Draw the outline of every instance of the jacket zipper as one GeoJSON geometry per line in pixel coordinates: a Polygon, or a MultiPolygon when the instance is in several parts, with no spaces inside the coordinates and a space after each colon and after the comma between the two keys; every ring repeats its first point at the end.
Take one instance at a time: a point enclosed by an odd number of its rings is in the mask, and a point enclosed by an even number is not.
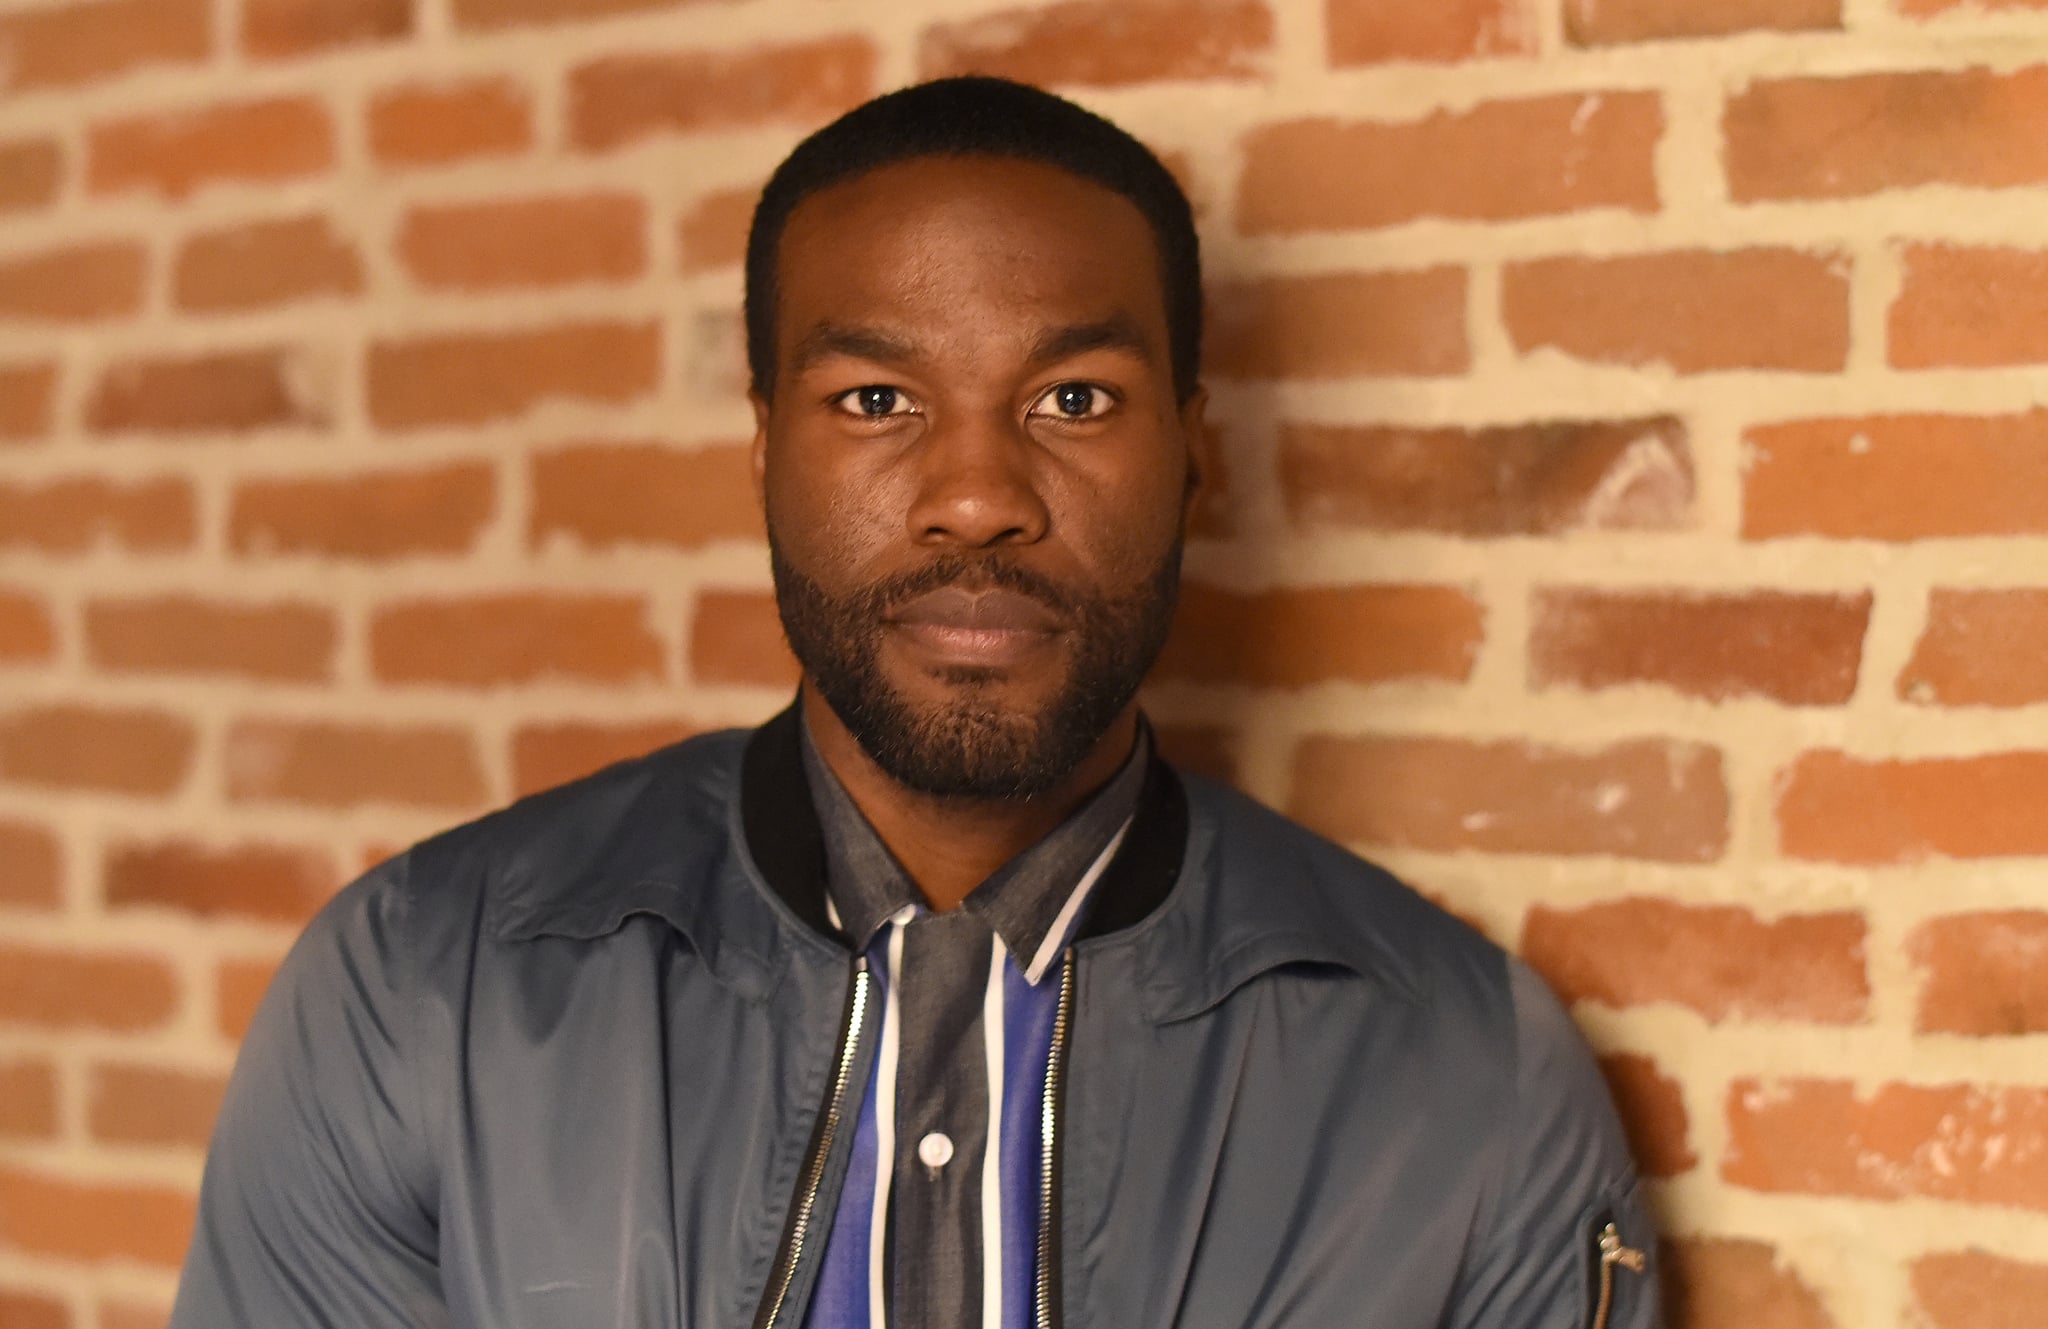
{"type": "Polygon", "coordinates": [[[1057,1191],[1064,1060],[1071,1025],[1075,962],[1072,947],[1063,954],[1059,992],[1046,1070],[1041,1112],[1040,1208],[1034,1300],[1033,1329],[1060,1329],[1058,1246],[1059,1205],[1057,1191]]]}
{"type": "Polygon", "coordinates": [[[776,1329],[802,1259],[819,1192],[839,1128],[858,1055],[873,981],[867,961],[863,956],[855,961],[830,1085],[802,1171],[778,1254],[754,1322],[755,1329],[776,1329]]]}
{"type": "Polygon", "coordinates": [[[1599,1264],[1598,1268],[1599,1286],[1597,1303],[1590,1329],[1607,1329],[1613,1299],[1615,1266],[1620,1265],[1639,1275],[1645,1271],[1647,1263],[1644,1252],[1624,1245],[1615,1222],[1609,1220],[1598,1234],[1599,1264]]]}

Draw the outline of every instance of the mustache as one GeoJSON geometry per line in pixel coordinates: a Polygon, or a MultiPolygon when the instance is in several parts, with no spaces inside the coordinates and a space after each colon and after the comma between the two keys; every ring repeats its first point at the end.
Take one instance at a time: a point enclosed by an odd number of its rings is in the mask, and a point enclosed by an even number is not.
{"type": "Polygon", "coordinates": [[[863,607],[870,615],[881,618],[911,599],[942,588],[955,587],[969,591],[1002,590],[1034,599],[1069,623],[1080,617],[1081,601],[1055,580],[999,555],[971,555],[954,553],[941,555],[921,566],[878,582],[862,592],[863,607]]]}

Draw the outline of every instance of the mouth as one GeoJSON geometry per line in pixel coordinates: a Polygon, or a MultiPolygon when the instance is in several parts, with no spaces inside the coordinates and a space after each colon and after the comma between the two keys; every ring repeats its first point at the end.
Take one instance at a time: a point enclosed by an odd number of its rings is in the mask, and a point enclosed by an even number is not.
{"type": "Polygon", "coordinates": [[[1003,669],[1023,663],[1031,656],[1052,646],[1066,631],[1066,624],[1052,609],[1035,598],[1005,589],[969,590],[952,585],[921,594],[894,609],[885,620],[889,628],[931,666],[1003,669]]]}

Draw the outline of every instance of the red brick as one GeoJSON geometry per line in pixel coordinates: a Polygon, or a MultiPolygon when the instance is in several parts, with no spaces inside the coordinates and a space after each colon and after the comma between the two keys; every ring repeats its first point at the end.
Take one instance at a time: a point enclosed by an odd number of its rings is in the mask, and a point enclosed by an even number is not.
{"type": "Polygon", "coordinates": [[[693,680],[700,684],[730,684],[781,687],[793,685],[801,674],[784,636],[772,593],[707,589],[697,593],[689,635],[689,664],[693,680]]]}
{"type": "Polygon", "coordinates": [[[385,90],[374,98],[368,112],[368,138],[373,157],[387,165],[440,165],[471,158],[524,152],[534,144],[532,101],[523,87],[507,78],[482,78],[461,82],[433,85],[412,85],[385,90]]]}
{"type": "Polygon", "coordinates": [[[1229,379],[1323,379],[1379,375],[1447,376],[1465,373],[1472,360],[1466,334],[1466,274],[1462,268],[1441,267],[1418,271],[1324,274],[1267,278],[1258,282],[1223,285],[1212,294],[1209,372],[1229,379]]]}
{"type": "Polygon", "coordinates": [[[246,1034],[257,1007],[277,970],[277,962],[230,959],[221,961],[216,971],[216,998],[217,1026],[223,1037],[239,1042],[246,1034]]]}
{"type": "Polygon", "coordinates": [[[1280,588],[1247,595],[1189,583],[1182,590],[1173,633],[1156,671],[1160,677],[1208,683],[1296,689],[1330,681],[1369,683],[1408,679],[1467,680],[1484,639],[1484,610],[1464,588],[1433,585],[1395,585],[1280,588]]]}
{"type": "Polygon", "coordinates": [[[97,667],[116,672],[223,674],[259,679],[317,681],[330,677],[338,632],[330,610],[299,602],[247,604],[204,599],[188,595],[163,595],[139,598],[94,600],[86,606],[86,654],[97,667]]]}
{"type": "Polygon", "coordinates": [[[1687,1172],[1697,1164],[1698,1157],[1688,1142],[1689,1120],[1678,1081],[1664,1074],[1652,1058],[1630,1052],[1602,1057],[1599,1064],[1613,1097],[1627,1134],[1631,1152],[1642,1175],[1652,1178],[1666,1178],[1687,1172]]]}
{"type": "Polygon", "coordinates": [[[525,725],[513,733],[512,760],[515,793],[522,796],[568,782],[615,763],[638,756],[702,732],[705,727],[680,718],[619,723],[573,722],[525,725]]]}
{"type": "Polygon", "coordinates": [[[99,0],[85,3],[20,7],[0,16],[0,49],[9,53],[4,70],[0,72],[0,91],[21,92],[35,88],[75,86],[159,64],[200,62],[210,53],[212,4],[207,0],[99,0]]]}
{"type": "Polygon", "coordinates": [[[1690,1237],[1660,1241],[1666,1306],[1673,1329],[1838,1329],[1821,1299],[1795,1269],[1782,1261],[1776,1248],[1765,1242],[1727,1237],[1690,1237]]]}
{"type": "Polygon", "coordinates": [[[1663,588],[1643,591],[1540,587],[1535,593],[1530,648],[1531,684],[1596,689],[1642,683],[1664,685],[1682,694],[1713,701],[1756,695],[1791,705],[1840,705],[1854,694],[1873,598],[1867,591],[1858,595],[1761,591],[1714,593],[1663,588]]]}
{"type": "Polygon", "coordinates": [[[0,588],[0,664],[43,663],[53,660],[56,650],[56,627],[46,602],[39,595],[0,588]]]}
{"type": "Polygon", "coordinates": [[[175,1271],[189,1242],[196,1209],[194,1196],[188,1191],[153,1185],[68,1180],[15,1167],[0,1166],[0,1242],[16,1251],[74,1261],[133,1260],[175,1271]]]}
{"type": "Polygon", "coordinates": [[[1654,739],[1631,740],[1596,749],[1565,750],[1516,741],[1477,741],[1429,737],[1309,737],[1296,750],[1289,812],[1313,828],[1340,840],[1446,852],[1464,850],[1548,854],[1594,854],[1672,862],[1710,862],[1720,859],[1728,839],[1728,798],[1719,751],[1702,745],[1654,739]]]}
{"type": "Polygon", "coordinates": [[[63,171],[63,152],[55,139],[17,139],[0,142],[0,212],[45,207],[55,201],[61,184],[63,171]]]}
{"type": "Polygon", "coordinates": [[[87,179],[93,192],[153,191],[176,200],[208,184],[230,182],[270,184],[318,173],[334,165],[336,136],[323,104],[311,97],[279,97],[97,123],[90,131],[87,179]]]}
{"type": "Polygon", "coordinates": [[[2048,363],[2048,330],[2025,312],[2048,303],[2048,252],[1916,244],[1904,251],[1902,288],[1889,314],[1889,363],[1902,369],[1949,366],[1986,367],[2048,363]]]}
{"type": "Polygon", "coordinates": [[[1227,784],[1237,784],[1240,780],[1239,737],[1236,732],[1219,726],[1205,725],[1161,724],[1153,732],[1160,754],[1169,762],[1184,771],[1190,771],[1227,784]]]}
{"type": "Polygon", "coordinates": [[[596,281],[621,281],[640,275],[646,266],[646,208],[638,196],[618,193],[597,193],[578,196],[540,197],[415,208],[405,219],[398,238],[398,254],[417,282],[425,287],[473,290],[596,281]]]}
{"type": "Polygon", "coordinates": [[[1896,0],[1899,12],[1907,16],[1928,17],[1961,8],[1994,11],[2048,7],[2048,0],[1896,0]]]}
{"type": "Polygon", "coordinates": [[[1849,340],[1849,286],[1846,261],[1788,249],[1752,249],[1732,252],[1688,251],[1592,258],[1571,256],[1512,263],[1503,271],[1502,314],[1515,347],[1525,354],[1550,347],[1582,360],[1629,365],[1662,364],[1681,374],[1743,369],[1833,372],[1845,367],[1849,340]]]}
{"type": "Polygon", "coordinates": [[[1914,930],[1906,949],[1926,977],[1920,992],[1915,1028],[1918,1032],[1997,1036],[2048,1032],[2048,912],[2022,910],[1954,915],[1930,919],[1914,930]]]}
{"type": "MultiPolygon", "coordinates": [[[[56,1066],[48,1061],[0,1060],[0,1141],[56,1138],[60,1128],[56,1066]]],[[[15,1322],[7,1317],[4,1301],[0,1301],[0,1326],[12,1326],[15,1322]]]]}
{"type": "Polygon", "coordinates": [[[1915,1304],[1927,1329],[2030,1329],[2038,1322],[2042,1306],[2048,1305],[2048,1264],[2024,1262],[1973,1250],[1928,1254],[1913,1262],[1911,1278],[1915,1304]]]}
{"type": "Polygon", "coordinates": [[[0,1289],[0,1325],[8,1329],[75,1329],[68,1303],[58,1297],[22,1290],[0,1289]]]}
{"type": "Polygon", "coordinates": [[[114,363],[102,374],[86,407],[86,425],[96,432],[217,433],[321,423],[321,412],[295,380],[296,353],[279,348],[167,358],[133,359],[114,363]]]}
{"type": "Polygon", "coordinates": [[[56,835],[44,827],[11,819],[0,819],[0,905],[56,908],[62,901],[63,858],[62,847],[56,835]]]}
{"type": "Polygon", "coordinates": [[[1566,0],[1564,15],[1568,42],[1583,47],[1666,39],[1713,37],[1759,30],[1784,32],[1834,30],[1842,28],[1842,0],[1566,0]]]}
{"type": "Polygon", "coordinates": [[[163,795],[176,791],[190,769],[197,739],[189,722],[157,711],[92,707],[81,704],[51,703],[0,713],[0,782],[61,788],[100,789],[119,793],[163,795]]]}
{"type": "Polygon", "coordinates": [[[158,551],[189,547],[196,533],[196,505],[190,486],[183,480],[167,479],[126,482],[80,478],[45,482],[0,483],[0,548],[29,548],[55,553],[80,553],[105,540],[124,549],[158,551]]]}
{"type": "Polygon", "coordinates": [[[1491,102],[1466,111],[1440,111],[1420,120],[1397,123],[1308,119],[1265,125],[1247,134],[1237,204],[1239,226],[1247,235],[1326,231],[1391,225],[1422,218],[1502,220],[1608,207],[1653,214],[1660,206],[1653,159],[1665,125],[1660,99],[1653,93],[1605,92],[1491,102]]]}
{"type": "Polygon", "coordinates": [[[1258,78],[1274,43],[1274,18],[1267,6],[1257,0],[1070,0],[1041,8],[1008,10],[929,26],[919,39],[918,60],[921,78],[983,73],[1043,86],[1064,85],[1115,87],[1160,81],[1258,78]]]}
{"type": "Polygon", "coordinates": [[[534,682],[552,678],[612,682],[659,679],[664,673],[662,644],[647,628],[645,600],[637,596],[528,593],[416,600],[379,608],[369,623],[369,644],[373,673],[379,681],[391,683],[435,683],[476,687],[534,682]]]}
{"type": "Polygon", "coordinates": [[[459,810],[479,809],[489,792],[474,741],[464,730],[443,726],[412,726],[334,721],[243,720],[231,727],[226,748],[227,792],[235,801],[274,801],[332,807],[384,804],[459,810]]]}
{"type": "Polygon", "coordinates": [[[301,925],[341,886],[339,870],[330,852],[313,847],[259,842],[214,846],[189,840],[121,841],[108,849],[102,871],[102,898],[110,908],[166,908],[204,918],[235,917],[301,925]]]}
{"type": "Polygon", "coordinates": [[[0,444],[40,438],[48,434],[52,427],[58,367],[55,363],[0,365],[0,444]]]}
{"type": "Polygon", "coordinates": [[[516,417],[544,401],[558,397],[605,403],[625,402],[653,391],[661,369],[661,337],[658,323],[575,323],[508,332],[435,335],[373,344],[367,371],[370,413],[377,426],[394,429],[435,425],[476,424],[516,417]]]}
{"type": "Polygon", "coordinates": [[[146,271],[146,254],[141,245],[124,241],[91,242],[0,260],[0,320],[79,322],[131,315],[141,309],[146,271]]]}
{"type": "Polygon", "coordinates": [[[1806,752],[1780,777],[1777,810],[1782,851],[1789,857],[1854,864],[1903,863],[1938,855],[1961,859],[2048,854],[2048,821],[2040,813],[2048,794],[2048,751],[2004,752],[1971,757],[1894,760],[1861,759],[1833,749],[1806,752]]]}
{"type": "Polygon", "coordinates": [[[754,208],[759,196],[759,189],[750,188],[719,192],[699,198],[683,215],[678,226],[680,269],[687,274],[735,266],[743,260],[754,208]]]}
{"type": "Polygon", "coordinates": [[[1537,51],[1538,21],[1528,0],[1432,0],[1427,4],[1389,3],[1385,0],[1325,0],[1327,40],[1331,65],[1341,67],[1396,61],[1455,62],[1479,57],[1531,55],[1537,51]]]}
{"type": "Polygon", "coordinates": [[[1795,914],[1768,921],[1738,906],[1693,906],[1651,897],[1634,897],[1571,909],[1533,906],[1525,922],[1520,951],[1568,1001],[1586,1000],[1617,1008],[1664,1002],[1687,1006],[1711,1023],[1750,1019],[1850,1025],[1866,1018],[1870,992],[1865,960],[1866,926],[1860,913],[1795,914]]]}
{"type": "Polygon", "coordinates": [[[694,133],[759,125],[808,126],[831,118],[868,98],[874,92],[877,52],[865,37],[838,36],[805,43],[730,51],[635,55],[603,58],[573,70],[569,79],[570,139],[587,150],[607,150],[655,134],[694,133]]]}
{"type": "Polygon", "coordinates": [[[243,0],[242,42],[245,50],[260,58],[290,57],[329,50],[338,47],[405,38],[414,32],[413,0],[243,0]]]}
{"type": "Polygon", "coordinates": [[[244,224],[193,236],[179,250],[174,279],[174,300],[181,309],[204,312],[258,308],[307,298],[358,295],[364,287],[362,266],[353,243],[321,215],[309,215],[244,224]]]}
{"type": "Polygon", "coordinates": [[[1694,503],[1694,467],[1684,422],[1669,416],[1623,421],[1559,421],[1474,429],[1391,425],[1334,425],[1282,422],[1277,462],[1284,503],[1293,525],[1308,532],[1351,529],[1430,532],[1479,537],[1560,535],[1575,530],[1672,530],[1689,525],[1694,503]]]}
{"type": "Polygon", "coordinates": [[[2048,1088],[1886,1084],[1867,1096],[1848,1081],[1815,1079],[1741,1080],[1731,1083],[1727,1099],[1729,1139],[1722,1167],[1724,1180],[1757,1191],[1893,1200],[1917,1195],[1974,1204],[2048,1209],[2048,1151],[2039,1142],[2048,1135],[2048,1088]]]}
{"type": "Polygon", "coordinates": [[[50,950],[0,942],[0,1023],[60,1029],[131,1033],[160,1026],[175,1013],[179,999],[174,972],[159,958],[135,954],[50,950]]]}
{"type": "Polygon", "coordinates": [[[1743,534],[1750,539],[1805,535],[1902,541],[1937,537],[2033,534],[2048,531],[2048,410],[2017,415],[1982,417],[1928,415],[1806,420],[1752,428],[1745,436],[1743,534]]]}
{"type": "Polygon", "coordinates": [[[1878,73],[1836,78],[1809,77],[1759,81],[1728,99],[1723,117],[1724,156],[1731,194],[1739,202],[1773,199],[1847,197],[1930,184],[2001,188],[2048,182],[2048,136],[2039,132],[2048,111],[2048,65],[2002,74],[1985,69],[1878,73]]]}
{"type": "Polygon", "coordinates": [[[653,545],[692,549],[723,540],[758,540],[764,535],[759,500],[755,492],[748,447],[741,445],[675,448],[656,443],[597,443],[582,444],[535,456],[531,473],[532,502],[528,542],[537,549],[556,536],[569,536],[585,548],[604,549],[627,545],[653,545]]]}
{"type": "Polygon", "coordinates": [[[465,28],[491,30],[517,25],[585,22],[599,17],[682,5],[690,0],[452,0],[453,14],[458,25],[465,28]]]}
{"type": "Polygon", "coordinates": [[[204,1146],[208,1141],[226,1089],[225,1077],[137,1065],[103,1064],[92,1067],[88,1086],[89,1128],[96,1140],[125,1144],[204,1146]]]}
{"type": "Polygon", "coordinates": [[[1898,696],[1922,704],[1954,706],[2017,706],[2048,700],[2048,672],[2041,664],[2048,656],[2048,589],[2032,588],[1986,590],[1936,587],[1930,594],[1925,626],[1910,660],[1897,679],[1898,696]]]}
{"type": "Polygon", "coordinates": [[[234,490],[229,525],[229,546],[239,555],[266,557],[295,555],[383,560],[419,555],[453,555],[471,551],[496,508],[494,472],[487,463],[458,463],[434,468],[336,476],[244,481],[234,490]]]}
{"type": "Polygon", "coordinates": [[[102,1300],[97,1305],[100,1329],[168,1329],[170,1306],[161,1304],[148,1304],[102,1300]]]}

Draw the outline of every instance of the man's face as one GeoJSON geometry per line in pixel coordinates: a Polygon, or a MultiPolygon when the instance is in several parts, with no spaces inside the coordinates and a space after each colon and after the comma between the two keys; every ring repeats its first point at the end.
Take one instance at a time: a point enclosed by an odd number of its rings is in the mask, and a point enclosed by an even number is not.
{"type": "Polygon", "coordinates": [[[1073,771],[1127,706],[1165,638],[1176,590],[1200,400],[1176,405],[1156,248],[1147,222],[1130,202],[1104,187],[1042,164],[987,157],[923,158],[885,167],[811,195],[790,216],[779,251],[773,396],[757,401],[756,467],[762,481],[778,601],[786,632],[811,684],[871,758],[900,785],[945,797],[1022,797],[1048,790],[1073,771]]]}

